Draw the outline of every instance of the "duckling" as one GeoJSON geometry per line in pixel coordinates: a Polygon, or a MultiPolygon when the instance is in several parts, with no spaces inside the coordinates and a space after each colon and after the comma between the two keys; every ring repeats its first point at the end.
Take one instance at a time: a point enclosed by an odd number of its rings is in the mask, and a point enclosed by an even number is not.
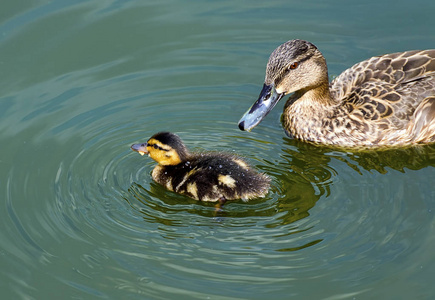
{"type": "Polygon", "coordinates": [[[228,200],[242,199],[246,201],[253,198],[263,197],[267,194],[270,184],[270,178],[264,174],[258,172],[248,165],[246,161],[236,155],[220,152],[190,153],[178,135],[168,132],[161,132],[154,135],[145,143],[132,145],[131,149],[142,155],[147,154],[159,164],[152,170],[152,176],[153,180],[170,190],[178,193],[183,194],[200,201],[209,201],[214,202],[218,201],[222,205],[228,200]]]}
{"type": "Polygon", "coordinates": [[[374,57],[356,64],[345,71],[329,84],[326,60],[316,46],[305,40],[291,40],[277,47],[272,53],[267,64],[265,82],[258,99],[239,121],[239,129],[250,131],[268,114],[283,96],[292,93],[285,105],[281,120],[288,136],[302,140],[322,144],[356,147],[392,145],[397,146],[420,143],[430,143],[435,141],[435,50],[411,51],[390,54],[374,57]]]}

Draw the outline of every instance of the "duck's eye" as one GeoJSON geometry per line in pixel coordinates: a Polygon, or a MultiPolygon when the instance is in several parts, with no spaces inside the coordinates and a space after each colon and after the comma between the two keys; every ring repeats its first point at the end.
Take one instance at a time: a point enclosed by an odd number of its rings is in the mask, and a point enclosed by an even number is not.
{"type": "Polygon", "coordinates": [[[293,70],[297,68],[299,64],[298,62],[294,62],[294,63],[290,65],[288,69],[291,70],[293,70]]]}
{"type": "Polygon", "coordinates": [[[159,149],[160,147],[156,144],[153,145],[154,149],[159,149]]]}

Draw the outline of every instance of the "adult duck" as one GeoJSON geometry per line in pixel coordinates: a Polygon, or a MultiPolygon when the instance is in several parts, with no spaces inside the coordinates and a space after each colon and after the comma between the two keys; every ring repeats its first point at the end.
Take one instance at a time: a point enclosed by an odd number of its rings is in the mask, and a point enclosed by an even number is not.
{"type": "Polygon", "coordinates": [[[281,120],[286,133],[291,137],[316,143],[354,147],[363,146],[403,145],[435,142],[435,50],[411,51],[376,56],[361,62],[348,69],[329,83],[327,66],[325,58],[315,45],[305,40],[291,40],[277,47],[271,54],[266,69],[265,83],[258,99],[239,121],[239,129],[250,131],[269,113],[281,98],[293,92],[285,105],[281,120]]]}

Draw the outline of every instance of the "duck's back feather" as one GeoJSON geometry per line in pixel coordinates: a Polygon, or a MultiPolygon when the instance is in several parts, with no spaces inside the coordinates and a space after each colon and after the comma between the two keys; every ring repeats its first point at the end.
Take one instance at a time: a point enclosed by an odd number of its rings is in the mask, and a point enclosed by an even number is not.
{"type": "Polygon", "coordinates": [[[331,82],[330,89],[332,96],[336,99],[343,99],[353,92],[356,88],[369,81],[377,81],[385,83],[396,84],[402,83],[403,84],[429,76],[435,75],[435,49],[433,50],[426,50],[422,51],[418,50],[403,52],[388,54],[380,56],[376,56],[356,64],[342,73],[331,82]]]}
{"type": "Polygon", "coordinates": [[[363,129],[363,132],[371,134],[371,144],[396,144],[399,139],[402,143],[417,142],[429,142],[434,140],[435,112],[434,100],[435,94],[435,50],[428,50],[424,51],[411,51],[400,53],[395,53],[371,58],[355,65],[344,72],[330,83],[330,91],[332,98],[337,100],[338,107],[335,118],[343,120],[343,126],[352,123],[363,129]]]}

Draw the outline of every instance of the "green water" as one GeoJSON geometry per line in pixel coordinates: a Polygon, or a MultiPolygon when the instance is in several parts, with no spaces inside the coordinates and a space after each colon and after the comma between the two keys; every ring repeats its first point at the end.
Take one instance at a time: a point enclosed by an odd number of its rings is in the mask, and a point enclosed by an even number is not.
{"type": "Polygon", "coordinates": [[[306,39],[316,44],[327,58],[331,76],[335,76],[354,63],[375,55],[405,50],[435,48],[435,2],[431,1],[285,1],[3,1],[0,7],[0,283],[3,299],[417,299],[433,299],[435,268],[435,146],[362,152],[347,152],[309,145],[286,138],[279,122],[283,104],[279,104],[252,133],[238,131],[237,121],[258,96],[263,82],[265,65],[271,51],[281,43],[294,38],[306,39]],[[177,132],[191,149],[235,151],[272,178],[272,188],[267,197],[247,203],[240,201],[226,204],[223,213],[216,218],[213,205],[203,204],[169,192],[151,181],[152,160],[132,152],[129,146],[163,130],[177,132]]]}

